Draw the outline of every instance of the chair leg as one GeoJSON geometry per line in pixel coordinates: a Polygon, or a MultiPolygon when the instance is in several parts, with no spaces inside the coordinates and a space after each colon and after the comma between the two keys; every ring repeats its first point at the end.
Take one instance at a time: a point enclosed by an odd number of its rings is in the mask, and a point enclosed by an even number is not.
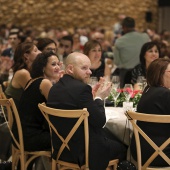
{"type": "Polygon", "coordinates": [[[53,158],[52,161],[52,170],[58,170],[58,167],[56,166],[56,162],[53,158]]]}
{"type": "Polygon", "coordinates": [[[20,159],[20,165],[22,170],[26,170],[25,167],[25,161],[24,156],[23,158],[21,154],[20,159]]]}
{"type": "Polygon", "coordinates": [[[117,164],[115,164],[113,165],[114,169],[115,170],[117,170],[117,164]]]}

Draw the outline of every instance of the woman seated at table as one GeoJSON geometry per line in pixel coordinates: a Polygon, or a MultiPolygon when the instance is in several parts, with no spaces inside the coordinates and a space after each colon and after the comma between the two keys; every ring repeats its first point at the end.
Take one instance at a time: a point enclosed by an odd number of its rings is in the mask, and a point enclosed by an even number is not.
{"type": "Polygon", "coordinates": [[[159,43],[153,42],[148,42],[144,44],[141,49],[140,56],[139,55],[140,59],[140,64],[135,67],[132,71],[131,76],[132,76],[131,81],[134,86],[134,90],[140,90],[140,88],[137,82],[140,75],[141,76],[145,78],[146,78],[146,72],[151,62],[160,57],[160,48],[158,44],[159,43]]]}
{"type": "MultiPolygon", "coordinates": [[[[148,85],[145,89],[139,102],[137,108],[137,112],[149,114],[170,115],[170,89],[169,91],[170,85],[170,59],[160,58],[155,60],[149,65],[147,72],[147,81],[148,85]]],[[[150,138],[159,146],[166,140],[170,137],[170,124],[149,123],[145,122],[138,122],[137,124],[141,127],[150,138]]],[[[140,138],[141,147],[142,155],[142,164],[145,163],[148,158],[153,154],[154,150],[145,140],[144,138],[140,138]]],[[[153,161],[151,165],[154,166],[168,166],[168,164],[159,156],[153,161]]],[[[136,146],[134,136],[132,137],[131,146],[131,151],[132,155],[136,161],[136,146]]],[[[166,155],[170,158],[170,146],[168,146],[165,151],[166,155]]]]}
{"type": "Polygon", "coordinates": [[[31,42],[26,42],[18,45],[15,51],[14,56],[14,63],[12,67],[13,72],[13,76],[8,86],[5,91],[5,96],[6,94],[7,98],[13,98],[16,105],[18,108],[18,104],[23,91],[26,85],[31,78],[30,73],[30,68],[32,64],[32,63],[39,53],[41,53],[35,45],[31,42]]]}
{"type": "Polygon", "coordinates": [[[111,69],[110,69],[108,64],[103,60],[101,60],[102,54],[102,49],[101,45],[98,41],[94,40],[91,40],[87,42],[84,47],[83,52],[84,54],[88,56],[91,62],[91,66],[90,68],[92,72],[91,77],[97,77],[99,81],[100,77],[104,77],[104,76],[108,78],[110,78],[111,73],[111,69]]]}
{"type": "MultiPolygon", "coordinates": [[[[25,88],[20,100],[19,106],[18,110],[22,126],[24,142],[24,149],[28,151],[50,150],[51,148],[50,132],[44,117],[43,116],[38,107],[38,104],[46,101],[49,91],[52,86],[52,82],[57,81],[58,81],[60,72],[60,63],[57,56],[52,52],[48,52],[46,53],[42,53],[37,56],[32,65],[31,71],[30,71],[32,79],[31,80],[25,88]]],[[[17,129],[15,122],[14,123],[13,129],[14,135],[18,136],[17,129]]]]}

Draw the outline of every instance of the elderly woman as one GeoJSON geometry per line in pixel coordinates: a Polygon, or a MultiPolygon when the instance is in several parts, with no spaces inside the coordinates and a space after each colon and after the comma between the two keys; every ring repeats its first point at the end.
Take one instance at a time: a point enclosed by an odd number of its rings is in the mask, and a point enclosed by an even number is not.
{"type": "Polygon", "coordinates": [[[103,76],[110,78],[111,73],[111,69],[110,69],[108,64],[103,60],[101,60],[102,54],[102,49],[101,45],[98,41],[94,40],[91,40],[87,42],[84,47],[83,53],[88,56],[91,62],[91,66],[90,68],[92,72],[91,77],[97,77],[99,81],[100,77],[105,77],[103,76]]]}
{"type": "Polygon", "coordinates": [[[134,86],[135,91],[136,90],[139,90],[138,83],[137,85],[137,81],[139,77],[140,76],[144,76],[142,77],[146,78],[146,72],[151,62],[160,57],[160,48],[158,44],[159,43],[153,42],[148,42],[144,44],[141,49],[140,56],[140,64],[135,67],[132,71],[132,74],[131,81],[134,86]]]}
{"type": "MultiPolygon", "coordinates": [[[[170,89],[169,91],[170,85],[170,59],[160,58],[155,60],[149,65],[149,66],[147,70],[147,81],[148,85],[145,89],[139,102],[137,108],[137,112],[149,114],[153,114],[166,115],[170,114],[170,89]]],[[[153,141],[159,146],[166,140],[170,137],[170,124],[163,124],[143,122],[138,122],[138,124],[153,141]]],[[[152,155],[154,151],[148,143],[142,138],[141,139],[142,163],[142,164],[152,155]]],[[[153,162],[151,165],[154,166],[168,166],[168,165],[161,157],[157,157],[153,162]]],[[[134,136],[132,137],[131,146],[131,151],[132,155],[136,160],[136,146],[134,136]]],[[[168,145],[165,152],[170,159],[170,146],[168,145]]]]}

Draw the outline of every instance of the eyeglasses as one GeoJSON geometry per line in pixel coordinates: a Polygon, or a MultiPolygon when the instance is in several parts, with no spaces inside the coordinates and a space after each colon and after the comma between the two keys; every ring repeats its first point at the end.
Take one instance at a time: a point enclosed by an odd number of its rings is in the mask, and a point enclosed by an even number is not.
{"type": "Polygon", "coordinates": [[[56,48],[48,48],[45,50],[49,51],[56,52],[56,48]]]}
{"type": "Polygon", "coordinates": [[[69,48],[69,45],[65,45],[60,43],[60,47],[63,48],[61,47],[69,48]]]}

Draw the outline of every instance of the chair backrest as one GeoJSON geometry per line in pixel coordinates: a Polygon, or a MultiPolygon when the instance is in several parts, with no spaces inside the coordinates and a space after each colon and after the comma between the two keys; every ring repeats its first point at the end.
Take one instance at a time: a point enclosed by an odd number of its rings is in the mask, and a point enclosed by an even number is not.
{"type": "Polygon", "coordinates": [[[3,85],[5,89],[9,86],[10,82],[11,81],[5,81],[4,80],[3,85]]]}
{"type": "Polygon", "coordinates": [[[6,99],[6,97],[3,91],[2,86],[1,84],[0,87],[0,99],[6,99]]]}
{"type": "Polygon", "coordinates": [[[3,92],[2,85],[0,83],[0,93],[3,92]]]}
{"type": "Polygon", "coordinates": [[[2,111],[4,114],[5,119],[7,124],[12,138],[15,143],[15,144],[17,147],[21,152],[22,153],[24,153],[24,147],[23,140],[22,129],[20,120],[18,112],[15,104],[12,98],[8,99],[0,99],[0,104],[2,111]],[[12,131],[13,120],[15,119],[16,121],[18,132],[19,139],[17,140],[12,131]],[[7,113],[8,120],[7,121],[6,114],[7,113]]]}
{"type": "Polygon", "coordinates": [[[65,147],[67,147],[69,150],[69,146],[68,143],[78,128],[81,124],[83,122],[84,122],[84,126],[85,144],[85,167],[88,168],[89,166],[89,159],[88,155],[89,147],[89,139],[88,122],[88,118],[89,114],[87,110],[88,109],[74,110],[64,110],[47,107],[43,102],[43,104],[39,104],[38,106],[48,123],[51,131],[53,130],[60,139],[62,142],[62,144],[58,152],[56,161],[58,161],[61,154],[65,147]],[[59,134],[57,130],[51,122],[49,118],[49,116],[53,116],[65,118],[77,118],[77,121],[73,127],[70,131],[66,138],[65,138],[59,134]]]}
{"type": "Polygon", "coordinates": [[[158,155],[160,155],[170,166],[170,158],[167,157],[163,151],[164,148],[170,144],[170,138],[167,139],[161,146],[157,146],[145,132],[138,126],[137,121],[149,122],[156,123],[170,123],[170,115],[166,115],[148,114],[135,112],[131,111],[127,111],[125,114],[130,122],[131,122],[134,130],[134,133],[136,142],[137,152],[137,156],[138,170],[143,170],[147,168],[158,155]],[[144,164],[142,167],[141,154],[141,147],[140,141],[139,134],[148,142],[155,151],[154,152],[148,159],[144,164]]]}

